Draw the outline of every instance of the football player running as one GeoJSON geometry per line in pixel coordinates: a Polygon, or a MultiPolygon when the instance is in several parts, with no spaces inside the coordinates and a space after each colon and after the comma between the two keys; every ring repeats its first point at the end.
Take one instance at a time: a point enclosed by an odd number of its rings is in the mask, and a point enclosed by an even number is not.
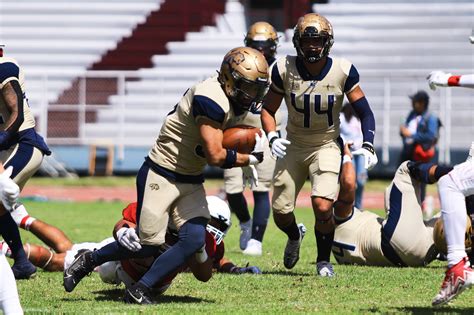
{"type": "MultiPolygon", "coordinates": [[[[44,155],[52,154],[41,136],[35,130],[35,120],[29,108],[25,91],[24,75],[22,69],[13,58],[3,57],[3,51],[0,47],[0,116],[0,160],[6,168],[13,165],[13,172],[10,177],[17,183],[21,190],[29,179],[39,169],[44,155]]],[[[0,208],[0,230],[3,237],[10,247],[15,261],[12,268],[16,279],[27,279],[35,275],[36,269],[28,260],[24,251],[18,228],[11,216],[5,209],[0,208]]]]}
{"type": "Polygon", "coordinates": [[[375,130],[374,116],[359,84],[359,75],[356,68],[348,60],[340,58],[332,58],[328,56],[334,40],[333,29],[329,21],[321,15],[310,13],[300,18],[294,30],[293,42],[298,56],[287,56],[279,59],[273,68],[271,76],[272,84],[261,111],[263,129],[267,132],[272,154],[278,158],[274,175],[274,193],[272,199],[272,208],[276,225],[287,234],[288,239],[284,254],[284,266],[289,269],[293,268],[299,259],[299,252],[305,229],[302,224],[297,225],[294,211],[296,198],[307,177],[310,177],[312,186],[311,199],[316,221],[314,228],[318,252],[316,262],[318,275],[332,277],[334,273],[330,260],[331,248],[334,235],[334,224],[332,208],[338,189],[338,177],[340,169],[342,144],[339,135],[339,116],[345,94],[360,118],[364,141],[361,149],[354,152],[365,155],[365,167],[370,169],[378,162],[373,145],[375,130]],[[287,139],[280,138],[276,130],[275,115],[284,97],[288,108],[287,139]]]}
{"type": "Polygon", "coordinates": [[[402,163],[397,170],[391,183],[385,190],[385,205],[386,217],[383,218],[370,211],[363,211],[354,207],[356,182],[354,168],[351,162],[352,156],[348,145],[346,143],[343,165],[341,171],[341,177],[340,192],[334,206],[334,211],[336,226],[332,251],[338,263],[347,264],[382,266],[413,267],[426,265],[436,258],[438,252],[435,247],[433,236],[433,228],[440,219],[436,217],[424,223],[420,200],[420,182],[433,183],[448,172],[453,168],[430,163],[418,163],[407,161],[402,163]]]}
{"type": "MultiPolygon", "coordinates": [[[[270,207],[269,192],[275,166],[275,159],[269,158],[265,158],[264,161],[256,166],[258,183],[250,183],[250,187],[253,193],[254,203],[253,220],[250,215],[247,203],[243,193],[246,183],[241,168],[224,169],[224,187],[230,207],[239,220],[241,230],[240,239],[240,247],[244,254],[253,255],[262,255],[262,242],[267,225],[270,212],[270,207]]],[[[275,55],[277,51],[278,41],[278,35],[273,26],[266,22],[256,22],[249,28],[244,41],[246,46],[256,49],[264,55],[267,62],[270,66],[275,63],[275,55]]],[[[260,110],[253,112],[248,111],[241,115],[235,117],[231,124],[235,126],[240,125],[246,125],[261,128],[260,110]]],[[[277,133],[280,130],[281,118],[280,110],[276,113],[277,129],[277,133]]],[[[265,156],[270,157],[270,150],[266,145],[265,150],[265,156]]]]}
{"type": "Polygon", "coordinates": [[[141,277],[139,281],[125,292],[125,300],[130,303],[149,304],[153,303],[151,289],[171,272],[175,270],[204,245],[209,212],[205,196],[203,171],[206,164],[227,168],[257,165],[263,161],[263,148],[266,138],[257,136],[254,151],[250,154],[244,154],[222,147],[223,131],[234,116],[256,108],[267,92],[269,83],[268,64],[261,53],[251,48],[239,47],[228,52],[223,59],[219,74],[206,79],[187,90],[180,101],[168,115],[161,129],[160,134],[137,175],[137,226],[141,248],[134,252],[124,247],[118,242],[113,242],[94,252],[86,251],[79,255],[69,268],[65,270],[63,284],[66,291],[71,292],[79,282],[84,277],[97,266],[109,261],[155,256],[164,244],[169,218],[178,229],[178,241],[156,259],[150,269],[141,277]]]}

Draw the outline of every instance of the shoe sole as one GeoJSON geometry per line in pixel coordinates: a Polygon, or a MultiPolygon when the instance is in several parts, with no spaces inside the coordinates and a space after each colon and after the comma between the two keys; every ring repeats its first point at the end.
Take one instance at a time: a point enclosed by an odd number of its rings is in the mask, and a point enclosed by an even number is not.
{"type": "Polygon", "coordinates": [[[445,305],[456,299],[462,293],[467,290],[470,290],[473,285],[472,283],[470,286],[467,286],[460,289],[457,293],[446,300],[442,301],[438,303],[436,303],[432,302],[432,306],[440,306],[445,305]]]}

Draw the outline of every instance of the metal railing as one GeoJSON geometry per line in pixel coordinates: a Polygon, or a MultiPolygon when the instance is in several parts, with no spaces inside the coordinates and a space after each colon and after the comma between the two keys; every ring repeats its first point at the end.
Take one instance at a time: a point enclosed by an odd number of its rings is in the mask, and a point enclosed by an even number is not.
{"type": "MultiPolygon", "coordinates": [[[[143,71],[86,71],[77,77],[77,73],[58,72],[38,73],[33,71],[27,73],[27,88],[32,81],[35,87],[34,94],[36,98],[28,100],[37,119],[39,131],[46,137],[50,145],[88,145],[105,143],[118,146],[122,151],[125,146],[138,146],[149,147],[157,135],[162,121],[166,114],[179,99],[188,86],[168,88],[172,79],[160,76],[152,70],[143,71]],[[141,80],[149,80],[157,86],[151,93],[139,94],[131,94],[126,84],[141,80]],[[76,86],[67,90],[75,101],[60,104],[56,101],[65,91],[54,90],[55,82],[77,82],[76,86]],[[110,95],[115,95],[113,104],[108,104],[109,99],[107,95],[98,103],[94,101],[94,94],[103,94],[101,90],[113,91],[110,95]],[[130,104],[126,98],[132,95],[143,98],[147,102],[130,104]],[[68,118],[64,124],[52,118],[52,113],[68,118]],[[105,112],[114,113],[105,121],[101,118],[105,112]],[[107,85],[100,86],[100,79],[109,79],[107,85]],[[156,108],[156,117],[151,117],[148,113],[156,108]],[[107,130],[107,126],[113,125],[113,133],[107,130]],[[142,111],[147,111],[141,119],[139,114],[142,111]],[[127,113],[133,113],[134,118],[127,117],[127,113]],[[138,136],[140,130],[144,130],[143,136],[138,136]],[[61,135],[61,128],[68,131],[61,135]],[[130,129],[136,134],[130,137],[130,129]],[[174,101],[167,101],[166,96],[174,101]]],[[[376,116],[377,126],[376,144],[383,163],[387,165],[390,161],[389,149],[402,147],[398,131],[398,125],[401,118],[406,116],[412,107],[407,96],[419,89],[429,90],[426,80],[427,70],[392,70],[390,71],[362,71],[361,76],[361,86],[365,92],[376,116]]],[[[430,92],[431,98],[430,109],[440,117],[444,127],[438,145],[440,162],[450,163],[450,152],[452,148],[467,148],[474,137],[474,105],[473,90],[458,88],[441,88],[434,92],[430,92]],[[457,103],[453,105],[453,98],[457,103]]],[[[452,70],[453,73],[466,73],[470,70],[452,70]]],[[[206,73],[196,78],[196,82],[206,77],[206,73]]],[[[210,69],[208,75],[212,74],[214,69],[210,69]]]]}

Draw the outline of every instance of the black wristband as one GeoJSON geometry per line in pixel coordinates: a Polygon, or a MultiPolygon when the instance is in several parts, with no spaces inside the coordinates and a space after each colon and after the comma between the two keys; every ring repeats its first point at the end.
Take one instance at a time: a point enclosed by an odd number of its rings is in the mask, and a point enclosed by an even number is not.
{"type": "Polygon", "coordinates": [[[271,148],[274,141],[280,137],[277,136],[275,136],[270,139],[269,140],[269,144],[270,148],[271,148]]]}
{"type": "Polygon", "coordinates": [[[368,142],[364,142],[362,145],[362,149],[363,148],[369,151],[370,153],[375,154],[375,150],[372,144],[368,142]]]}
{"type": "Polygon", "coordinates": [[[251,155],[253,155],[258,161],[260,163],[263,161],[264,157],[264,153],[262,152],[252,152],[251,155]]]}
{"type": "Polygon", "coordinates": [[[226,150],[227,152],[225,160],[222,166],[220,167],[226,169],[233,168],[235,165],[237,157],[237,153],[235,150],[227,149],[226,150]]]}

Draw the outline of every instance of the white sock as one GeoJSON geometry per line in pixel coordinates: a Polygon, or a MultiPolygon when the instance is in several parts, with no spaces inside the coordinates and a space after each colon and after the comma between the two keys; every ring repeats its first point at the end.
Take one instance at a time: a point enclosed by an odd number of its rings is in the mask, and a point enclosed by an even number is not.
{"type": "Polygon", "coordinates": [[[4,255],[0,253],[0,273],[1,277],[0,286],[0,309],[6,314],[23,314],[18,295],[17,288],[14,276],[12,271],[4,255]]]}
{"type": "Polygon", "coordinates": [[[29,216],[29,215],[26,209],[23,204],[20,203],[15,206],[13,211],[10,213],[15,222],[16,222],[17,226],[26,230],[29,230],[30,226],[36,219],[36,218],[29,216]]]}
{"type": "Polygon", "coordinates": [[[464,239],[466,229],[467,217],[465,201],[465,197],[456,186],[451,177],[447,175],[442,177],[438,182],[438,188],[440,197],[444,230],[448,251],[447,255],[448,261],[448,268],[458,263],[462,259],[467,256],[465,249],[464,239]]]}

